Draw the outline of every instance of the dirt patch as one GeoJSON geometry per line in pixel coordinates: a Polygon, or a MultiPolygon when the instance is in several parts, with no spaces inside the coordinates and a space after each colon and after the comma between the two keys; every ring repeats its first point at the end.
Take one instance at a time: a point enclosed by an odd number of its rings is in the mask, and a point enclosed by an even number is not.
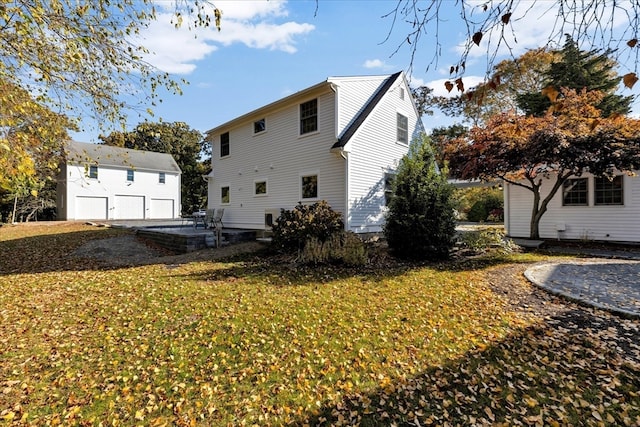
{"type": "Polygon", "coordinates": [[[132,234],[123,236],[89,241],[74,251],[71,255],[73,257],[94,259],[104,266],[130,266],[160,263],[169,264],[178,264],[195,261],[201,261],[226,258],[244,253],[254,252],[264,248],[265,244],[257,242],[247,242],[224,246],[219,248],[209,248],[184,254],[175,254],[148,240],[132,234]]]}

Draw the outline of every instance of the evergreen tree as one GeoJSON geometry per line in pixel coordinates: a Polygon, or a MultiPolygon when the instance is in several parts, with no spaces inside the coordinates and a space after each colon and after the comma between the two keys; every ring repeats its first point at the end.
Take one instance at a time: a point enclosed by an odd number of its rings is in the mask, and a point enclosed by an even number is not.
{"type": "Polygon", "coordinates": [[[596,90],[606,94],[600,104],[596,106],[602,113],[602,117],[608,117],[615,113],[626,115],[631,111],[632,96],[624,96],[614,93],[620,84],[620,78],[615,71],[616,63],[610,56],[613,52],[609,50],[602,52],[596,50],[590,51],[581,51],[576,42],[568,35],[562,49],[558,51],[561,59],[551,64],[545,75],[545,93],[539,92],[522,94],[517,97],[518,106],[528,115],[543,116],[551,105],[549,91],[555,94],[559,94],[563,88],[575,90],[579,92],[585,88],[589,91],[596,90]]]}
{"type": "Polygon", "coordinates": [[[446,259],[455,242],[455,222],[452,195],[453,189],[446,179],[446,173],[441,173],[437,168],[430,140],[426,135],[421,140],[413,143],[409,153],[401,161],[393,183],[394,192],[389,204],[384,232],[390,249],[395,255],[402,258],[423,259],[446,259]]]}

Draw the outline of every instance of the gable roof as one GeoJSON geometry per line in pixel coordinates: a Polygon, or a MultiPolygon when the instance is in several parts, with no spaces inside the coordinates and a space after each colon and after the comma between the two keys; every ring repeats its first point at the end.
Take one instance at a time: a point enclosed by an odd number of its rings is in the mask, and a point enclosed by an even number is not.
{"type": "MultiPolygon", "coordinates": [[[[205,132],[205,140],[211,141],[212,136],[222,131],[244,123],[253,118],[259,118],[267,112],[289,106],[293,103],[300,101],[312,94],[322,91],[327,91],[334,90],[334,84],[342,79],[341,77],[329,77],[326,80],[254,110],[217,126],[205,132]]],[[[366,105],[343,133],[339,140],[334,147],[340,147],[344,145],[360,126],[386,93],[401,76],[403,72],[398,72],[387,77],[366,105]]],[[[366,78],[375,77],[385,77],[387,76],[361,76],[366,78]]]]}
{"type": "Polygon", "coordinates": [[[65,147],[65,157],[67,162],[71,164],[96,164],[99,166],[110,166],[114,167],[175,173],[182,173],[172,154],[130,149],[99,144],[85,143],[74,141],[69,141],[65,147]]]}
{"type": "Polygon", "coordinates": [[[402,74],[402,72],[398,72],[388,77],[380,86],[365,106],[361,110],[355,118],[344,131],[336,143],[332,147],[332,149],[337,148],[344,147],[360,126],[381,100],[386,93],[394,84],[402,74]]]}

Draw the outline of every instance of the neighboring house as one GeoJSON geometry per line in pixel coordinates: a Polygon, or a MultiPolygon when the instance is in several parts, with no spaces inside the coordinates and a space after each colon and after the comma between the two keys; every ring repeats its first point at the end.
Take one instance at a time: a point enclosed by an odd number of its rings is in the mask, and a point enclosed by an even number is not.
{"type": "Polygon", "coordinates": [[[65,163],[61,165],[57,189],[57,204],[58,220],[154,219],[166,219],[179,217],[181,209],[181,171],[171,154],[143,151],[89,143],[69,142],[65,149],[65,163]]]}
{"type": "MultiPolygon", "coordinates": [[[[582,176],[569,179],[554,197],[548,206],[548,211],[541,217],[539,232],[542,239],[589,240],[619,242],[640,242],[640,177],[619,174],[612,182],[606,178],[597,178],[589,173],[582,176]]],[[[505,227],[508,236],[526,238],[530,237],[530,224],[533,196],[530,191],[518,186],[505,183],[504,188],[505,216],[505,227]]],[[[546,197],[555,179],[554,175],[549,179],[545,179],[541,191],[541,198],[546,197]]]]}
{"type": "Polygon", "coordinates": [[[325,199],[333,209],[342,213],[346,229],[356,232],[378,232],[382,230],[390,180],[400,159],[408,152],[409,143],[423,128],[404,74],[400,72],[392,75],[378,76],[334,77],[211,129],[207,132],[206,139],[213,144],[212,170],[208,177],[208,208],[224,208],[224,226],[232,228],[265,229],[278,217],[281,209],[293,209],[298,202],[308,204],[325,199]]]}

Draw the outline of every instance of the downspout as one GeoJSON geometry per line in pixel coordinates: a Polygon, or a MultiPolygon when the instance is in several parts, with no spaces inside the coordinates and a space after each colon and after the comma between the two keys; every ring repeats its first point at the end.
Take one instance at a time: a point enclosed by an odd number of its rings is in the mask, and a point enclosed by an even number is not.
{"type": "MultiPolygon", "coordinates": [[[[349,199],[349,171],[348,152],[345,151],[344,146],[341,146],[338,153],[341,158],[345,160],[344,165],[345,165],[344,174],[345,179],[344,181],[345,185],[344,202],[344,228],[346,232],[350,227],[349,220],[349,209],[348,205],[349,199]]],[[[339,129],[339,116],[340,118],[339,99],[338,92],[339,86],[332,82],[330,82],[330,87],[334,94],[334,111],[335,109],[334,118],[335,116],[334,125],[334,130],[335,140],[338,141],[339,129]]]]}

